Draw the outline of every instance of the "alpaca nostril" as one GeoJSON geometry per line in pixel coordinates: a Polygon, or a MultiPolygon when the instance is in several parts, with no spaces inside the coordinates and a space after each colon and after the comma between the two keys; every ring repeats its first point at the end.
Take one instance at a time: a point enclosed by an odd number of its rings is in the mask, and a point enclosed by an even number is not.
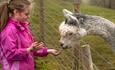
{"type": "Polygon", "coordinates": [[[63,46],[65,44],[61,43],[60,46],[63,46]]]}

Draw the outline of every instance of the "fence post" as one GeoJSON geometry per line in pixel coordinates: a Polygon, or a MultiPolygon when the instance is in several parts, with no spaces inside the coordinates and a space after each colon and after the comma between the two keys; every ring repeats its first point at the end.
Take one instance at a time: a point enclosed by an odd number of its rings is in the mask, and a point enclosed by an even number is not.
{"type": "Polygon", "coordinates": [[[89,45],[83,45],[82,48],[82,60],[83,66],[83,70],[94,70],[93,65],[91,54],[90,47],[89,45]]]}
{"type": "Polygon", "coordinates": [[[78,41],[74,47],[73,45],[73,56],[77,57],[75,58],[73,58],[73,65],[72,70],[81,70],[81,64],[80,66],[81,62],[80,64],[81,60],[81,57],[80,59],[81,55],[80,45],[80,41],[78,41]]]}
{"type": "MultiPolygon", "coordinates": [[[[74,58],[74,60],[72,61],[74,61],[73,65],[74,63],[72,70],[81,70],[80,59],[81,56],[80,55],[81,52],[80,47],[80,42],[77,42],[76,46],[73,47],[73,50],[74,56],[77,57],[77,61],[76,58],[74,58]]],[[[79,13],[80,11],[80,0],[74,0],[74,12],[75,12],[79,13]]]]}
{"type": "Polygon", "coordinates": [[[74,0],[74,11],[78,13],[80,13],[80,6],[81,0],[74,0]]]}
{"type": "Polygon", "coordinates": [[[44,14],[44,0],[39,0],[39,21],[40,33],[40,41],[45,42],[44,35],[44,27],[45,23],[44,14]]]}

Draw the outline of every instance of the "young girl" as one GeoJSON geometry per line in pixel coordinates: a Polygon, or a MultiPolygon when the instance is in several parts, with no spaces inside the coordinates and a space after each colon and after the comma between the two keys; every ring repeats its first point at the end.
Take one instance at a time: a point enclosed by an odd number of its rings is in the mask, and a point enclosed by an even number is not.
{"type": "Polygon", "coordinates": [[[29,23],[27,21],[28,18],[30,17],[29,14],[31,6],[31,2],[27,0],[10,0],[9,2],[5,2],[1,4],[0,5],[0,44],[1,42],[0,47],[0,61],[2,65],[2,70],[34,70],[34,61],[33,56],[37,56],[42,57],[48,55],[49,53],[54,55],[58,55],[59,53],[58,54],[57,50],[53,49],[49,49],[44,47],[44,43],[33,42],[33,39],[31,34],[28,28],[29,23]]]}

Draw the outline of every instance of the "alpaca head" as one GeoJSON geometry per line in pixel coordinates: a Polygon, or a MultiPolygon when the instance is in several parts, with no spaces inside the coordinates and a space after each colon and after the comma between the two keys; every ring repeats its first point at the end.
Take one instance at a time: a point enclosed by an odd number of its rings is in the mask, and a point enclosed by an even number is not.
{"type": "Polygon", "coordinates": [[[79,23],[80,23],[76,17],[72,15],[74,14],[73,13],[65,9],[64,8],[63,12],[66,20],[61,23],[59,27],[60,37],[61,35],[60,41],[62,49],[63,48],[67,48],[71,47],[76,44],[77,41],[81,39],[80,38],[86,35],[87,34],[86,30],[80,27],[79,23]]]}

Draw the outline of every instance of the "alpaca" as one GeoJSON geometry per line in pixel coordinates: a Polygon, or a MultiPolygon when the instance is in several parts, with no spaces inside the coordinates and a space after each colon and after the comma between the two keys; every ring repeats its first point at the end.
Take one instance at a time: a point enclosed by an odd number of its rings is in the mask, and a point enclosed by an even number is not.
{"type": "Polygon", "coordinates": [[[78,13],[73,13],[65,9],[64,8],[63,13],[64,13],[65,21],[62,22],[59,27],[59,31],[61,36],[60,41],[62,49],[63,48],[68,48],[74,46],[78,40],[79,40],[83,37],[89,35],[97,35],[101,37],[107,41],[111,46],[114,52],[115,50],[115,24],[112,22],[102,17],[98,16],[89,15],[85,15],[78,13]]]}

